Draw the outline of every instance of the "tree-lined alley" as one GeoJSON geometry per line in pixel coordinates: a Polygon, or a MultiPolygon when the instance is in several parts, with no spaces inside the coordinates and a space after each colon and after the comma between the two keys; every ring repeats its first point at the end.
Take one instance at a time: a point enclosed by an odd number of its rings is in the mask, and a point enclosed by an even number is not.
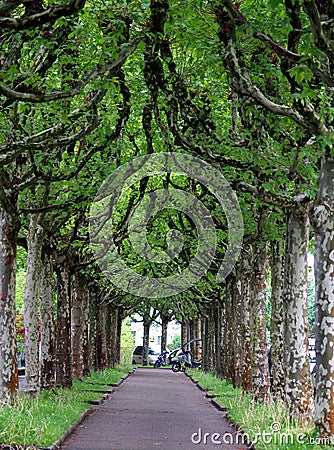
{"type": "Polygon", "coordinates": [[[1,38],[0,73],[1,128],[0,157],[0,271],[1,289],[0,312],[0,402],[11,403],[17,394],[16,294],[15,289],[17,248],[23,246],[28,254],[24,306],[27,387],[30,394],[54,385],[67,386],[93,369],[113,366],[120,361],[120,339],[122,319],[133,312],[141,313],[147,330],[158,314],[165,325],[173,316],[182,323],[184,341],[201,333],[204,370],[212,369],[263,402],[270,396],[267,337],[270,326],[273,395],[285,402],[289,415],[302,422],[315,420],[320,436],[334,435],[334,375],[333,182],[332,126],[333,112],[334,10],[332,2],[319,0],[258,2],[221,0],[81,1],[4,1],[0,1],[1,38]],[[145,259],[136,253],[127,230],[136,208],[145,197],[154,198],[158,190],[183,191],[200,200],[210,213],[218,241],[213,261],[200,280],[180,294],[164,298],[140,298],[114,286],[99,267],[89,244],[89,210],[102,183],[120,167],[140,156],[166,152],[195,156],[218,169],[236,193],[243,216],[244,238],[239,259],[225,280],[219,283],[215,280],[228,246],[228,219],[215,195],[199,180],[178,172],[146,176],[132,185],[120,198],[113,217],[114,240],[120,257],[140,275],[162,279],[182,272],[196,255],[199,232],[194,219],[178,208],[159,208],[146,218],[147,246],[174,256],[169,260],[145,259]],[[308,349],[308,275],[307,256],[311,242],[315,255],[316,311],[315,328],[317,352],[316,394],[313,402],[308,349]],[[184,238],[180,253],[172,251],[170,230],[184,238]],[[269,280],[271,313],[269,328],[267,305],[269,280]]]}

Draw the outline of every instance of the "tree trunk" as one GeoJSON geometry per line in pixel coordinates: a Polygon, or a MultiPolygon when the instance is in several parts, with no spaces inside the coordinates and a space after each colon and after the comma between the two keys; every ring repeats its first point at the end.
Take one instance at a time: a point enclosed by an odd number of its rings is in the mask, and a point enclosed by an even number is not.
{"type": "Polygon", "coordinates": [[[235,290],[233,310],[234,322],[234,327],[233,331],[234,335],[234,349],[233,347],[234,369],[235,374],[234,377],[234,383],[235,387],[240,387],[242,384],[242,357],[244,341],[243,340],[243,313],[244,315],[243,307],[244,309],[242,294],[242,284],[241,279],[242,275],[240,272],[240,267],[238,267],[237,272],[237,277],[235,281],[235,290]]]}
{"type": "Polygon", "coordinates": [[[243,392],[251,392],[251,378],[252,374],[251,367],[251,310],[250,310],[252,290],[252,268],[250,263],[251,255],[248,250],[243,252],[240,270],[241,280],[242,303],[240,306],[242,309],[242,318],[241,327],[243,339],[242,342],[242,358],[241,381],[243,392]]]}
{"type": "Polygon", "coordinates": [[[285,332],[285,345],[287,358],[286,363],[286,400],[290,416],[294,418],[301,423],[306,423],[310,420],[313,409],[312,389],[310,373],[308,343],[308,314],[307,291],[308,266],[307,261],[309,226],[308,211],[301,207],[287,213],[285,264],[285,281],[284,292],[286,313],[285,332]]]}
{"type": "Polygon", "coordinates": [[[209,307],[208,322],[208,347],[207,345],[208,353],[208,359],[209,365],[208,370],[217,370],[216,364],[217,360],[217,349],[218,345],[216,341],[217,333],[216,334],[217,328],[217,313],[218,313],[215,300],[213,300],[209,307]]]}
{"type": "Polygon", "coordinates": [[[123,312],[122,307],[115,307],[114,305],[110,305],[110,310],[109,314],[110,320],[110,335],[108,335],[108,361],[109,367],[114,367],[120,364],[121,354],[121,334],[122,328],[123,312]]]}
{"type": "Polygon", "coordinates": [[[71,346],[71,316],[70,293],[70,280],[68,267],[66,259],[64,256],[58,256],[56,265],[57,285],[57,316],[56,339],[56,386],[71,387],[72,385],[72,369],[71,346]]]}
{"type": "Polygon", "coordinates": [[[143,364],[144,366],[148,365],[148,358],[149,342],[150,324],[152,323],[149,321],[145,321],[145,319],[144,318],[143,326],[144,330],[143,341],[143,364]]]}
{"type": "Polygon", "coordinates": [[[81,274],[80,275],[77,271],[73,276],[72,304],[71,323],[71,336],[72,358],[72,364],[73,376],[81,380],[83,376],[83,333],[84,325],[83,316],[84,312],[83,305],[83,300],[85,288],[85,282],[81,274]]]}
{"type": "Polygon", "coordinates": [[[181,324],[181,345],[185,344],[189,339],[189,320],[183,318],[181,324]]]}
{"type": "Polygon", "coordinates": [[[318,193],[313,213],[313,219],[312,223],[315,231],[315,269],[316,291],[316,351],[317,357],[316,374],[315,421],[321,437],[334,437],[334,335],[333,331],[334,321],[334,203],[334,159],[328,155],[323,155],[321,163],[321,169],[318,193]]]}
{"type": "Polygon", "coordinates": [[[28,395],[35,396],[38,390],[39,380],[39,317],[40,295],[42,264],[41,257],[44,235],[44,231],[39,224],[39,215],[35,214],[30,216],[29,232],[27,238],[28,253],[27,254],[27,260],[26,283],[24,295],[24,314],[25,336],[25,365],[26,391],[28,395]]]}
{"type": "Polygon", "coordinates": [[[15,321],[16,319],[16,310],[15,306],[16,300],[15,290],[16,286],[16,257],[18,232],[20,227],[19,219],[10,215],[4,209],[0,208],[0,281],[1,285],[0,306],[0,403],[13,403],[17,395],[18,381],[17,354],[15,321]]]}
{"type": "Polygon", "coordinates": [[[110,305],[110,318],[111,322],[110,333],[110,338],[108,342],[108,361],[109,367],[114,367],[117,365],[118,361],[117,349],[118,321],[118,308],[110,305]]]}
{"type": "MultiPolygon", "coordinates": [[[[218,376],[221,376],[222,371],[220,353],[221,355],[221,342],[220,338],[221,334],[221,307],[219,299],[220,295],[220,290],[218,290],[218,299],[215,299],[214,304],[213,317],[214,335],[214,341],[215,345],[214,352],[214,368],[218,376]]],[[[195,323],[196,325],[196,320],[195,323]]]]}
{"type": "Polygon", "coordinates": [[[167,339],[168,325],[170,318],[168,315],[161,314],[162,327],[161,346],[161,352],[162,352],[166,349],[167,345],[167,339]]]}
{"type": "MultiPolygon", "coordinates": [[[[189,321],[189,340],[195,339],[197,337],[196,330],[197,332],[196,325],[196,319],[192,318],[189,321]]],[[[190,350],[194,355],[196,341],[190,344],[190,350]]]]}
{"type": "Polygon", "coordinates": [[[42,257],[41,289],[40,294],[41,301],[40,310],[41,321],[40,326],[41,341],[40,350],[40,386],[43,390],[52,387],[55,382],[55,335],[54,312],[54,288],[53,271],[52,254],[48,248],[42,257]]]}
{"type": "MultiPolygon", "coordinates": [[[[195,353],[194,353],[196,361],[197,360],[201,360],[202,358],[202,342],[200,341],[196,341],[195,344],[195,353]]],[[[197,337],[202,339],[201,318],[196,318],[196,337],[197,337]]]]}
{"type": "Polygon", "coordinates": [[[82,361],[83,373],[82,371],[83,376],[91,376],[90,357],[89,339],[90,319],[90,313],[89,309],[90,305],[89,300],[89,290],[86,284],[86,287],[83,293],[82,300],[82,334],[81,338],[82,346],[82,361]]]}
{"type": "Polygon", "coordinates": [[[226,345],[227,357],[226,361],[227,367],[227,378],[233,385],[235,388],[235,364],[234,352],[235,344],[235,325],[234,323],[235,319],[234,315],[235,293],[235,274],[230,274],[226,280],[226,311],[225,309],[226,317],[226,345]]]}
{"type": "Polygon", "coordinates": [[[107,303],[105,307],[105,328],[106,350],[106,354],[107,366],[108,368],[112,367],[112,359],[114,358],[113,354],[114,340],[116,326],[115,313],[115,309],[111,303],[107,303]]]}
{"type": "Polygon", "coordinates": [[[98,349],[98,332],[99,316],[98,297],[97,286],[93,285],[89,287],[89,300],[88,298],[89,306],[89,337],[88,335],[89,343],[89,367],[93,370],[97,370],[99,366],[98,349]]]}
{"type": "Polygon", "coordinates": [[[283,289],[284,287],[284,256],[283,243],[279,241],[272,244],[271,259],[271,322],[270,326],[271,340],[272,344],[270,357],[272,377],[272,391],[275,398],[285,402],[286,359],[287,348],[285,342],[285,314],[283,289]]]}
{"type": "Polygon", "coordinates": [[[209,354],[209,346],[208,325],[208,319],[206,315],[204,316],[203,314],[201,322],[202,338],[202,367],[203,371],[207,372],[208,371],[210,367],[209,354]]]}
{"type": "Polygon", "coordinates": [[[270,388],[268,366],[266,327],[266,291],[267,269],[267,254],[265,245],[259,246],[254,249],[253,258],[254,281],[252,298],[251,299],[251,313],[252,365],[252,369],[251,392],[254,400],[265,402],[269,401],[269,394],[270,388]]]}
{"type": "Polygon", "coordinates": [[[114,365],[113,367],[120,364],[121,362],[121,342],[122,326],[122,322],[124,318],[124,314],[123,309],[122,307],[118,307],[117,310],[116,330],[115,339],[115,356],[114,365]]]}
{"type": "Polygon", "coordinates": [[[107,358],[107,320],[108,322],[107,315],[107,305],[103,304],[99,304],[99,310],[98,319],[99,317],[98,326],[97,351],[98,365],[99,370],[103,370],[107,368],[108,363],[107,358]]]}
{"type": "MultiPolygon", "coordinates": [[[[221,377],[226,380],[229,379],[228,364],[227,365],[228,359],[228,334],[227,311],[227,294],[226,289],[224,295],[221,294],[220,300],[221,310],[221,325],[220,346],[221,372],[221,377]]],[[[226,279],[225,282],[227,285],[226,279]]]]}

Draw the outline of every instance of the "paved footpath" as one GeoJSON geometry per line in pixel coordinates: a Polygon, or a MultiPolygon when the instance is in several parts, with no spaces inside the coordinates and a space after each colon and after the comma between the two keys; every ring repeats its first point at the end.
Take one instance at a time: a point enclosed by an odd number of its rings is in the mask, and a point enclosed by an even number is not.
{"type": "Polygon", "coordinates": [[[208,449],[241,450],[249,447],[243,445],[240,433],[236,433],[235,429],[228,424],[224,412],[218,411],[192,381],[182,373],[174,373],[170,370],[164,369],[138,369],[122,384],[117,388],[105,402],[98,406],[66,440],[61,446],[61,450],[111,450],[115,449],[132,450],[146,450],[161,449],[175,450],[208,449]],[[231,440],[235,443],[230,444],[231,440]]]}

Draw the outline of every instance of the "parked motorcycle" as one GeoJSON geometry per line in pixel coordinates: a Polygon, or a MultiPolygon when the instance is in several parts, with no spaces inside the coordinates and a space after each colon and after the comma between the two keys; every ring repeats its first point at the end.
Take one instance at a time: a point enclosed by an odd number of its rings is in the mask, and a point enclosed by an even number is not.
{"type": "Polygon", "coordinates": [[[188,368],[201,368],[201,361],[195,360],[191,351],[186,349],[187,346],[193,342],[201,340],[200,338],[196,338],[187,342],[182,346],[174,351],[175,353],[171,359],[172,369],[173,372],[179,372],[180,370],[184,371],[188,368]]]}
{"type": "Polygon", "coordinates": [[[162,366],[167,366],[169,362],[166,362],[166,357],[168,354],[169,353],[168,350],[164,350],[158,357],[154,364],[154,368],[160,368],[162,366]]]}

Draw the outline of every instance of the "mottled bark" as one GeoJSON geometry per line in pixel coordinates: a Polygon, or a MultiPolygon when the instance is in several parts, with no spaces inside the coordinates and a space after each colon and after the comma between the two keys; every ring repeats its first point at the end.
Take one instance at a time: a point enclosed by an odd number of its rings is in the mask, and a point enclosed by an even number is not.
{"type": "MultiPolygon", "coordinates": [[[[246,281],[250,282],[250,272],[246,273],[243,262],[240,262],[236,268],[235,272],[229,275],[226,280],[226,287],[225,302],[221,303],[222,317],[220,326],[223,334],[223,338],[221,351],[224,355],[223,364],[221,368],[222,376],[232,382],[234,387],[244,386],[247,381],[250,385],[250,337],[249,304],[249,291],[248,297],[244,298],[246,281]],[[246,331],[248,338],[247,342],[245,341],[246,331]]],[[[246,387],[247,392],[250,389],[246,387]]]]}
{"type": "MultiPolygon", "coordinates": [[[[192,318],[190,319],[189,320],[189,339],[191,340],[197,337],[196,332],[196,320],[192,318]]],[[[192,342],[190,345],[190,350],[194,355],[195,347],[195,342],[192,342]]]]}
{"type": "Polygon", "coordinates": [[[89,305],[89,333],[88,337],[89,343],[89,367],[93,370],[98,370],[98,329],[99,317],[98,298],[97,287],[93,285],[89,287],[89,297],[88,301],[89,305]]]}
{"type": "Polygon", "coordinates": [[[221,377],[227,380],[229,376],[228,371],[228,363],[227,365],[228,357],[228,335],[227,312],[227,296],[225,291],[223,295],[221,291],[220,301],[221,309],[221,324],[220,347],[221,371],[221,377]]]}
{"type": "Polygon", "coordinates": [[[27,395],[35,396],[39,386],[39,320],[40,292],[42,263],[41,258],[44,235],[44,230],[39,224],[39,215],[35,214],[30,216],[29,231],[27,237],[27,245],[28,249],[27,256],[27,261],[26,282],[24,296],[24,314],[25,336],[25,366],[26,388],[27,395]]]}
{"type": "Polygon", "coordinates": [[[220,293],[218,291],[218,299],[215,299],[213,307],[213,315],[212,320],[213,318],[214,336],[214,369],[218,376],[220,376],[222,372],[221,361],[221,350],[220,348],[221,342],[220,338],[221,334],[221,306],[219,301],[220,293]]]}
{"type": "Polygon", "coordinates": [[[242,360],[241,381],[242,388],[244,392],[250,392],[251,388],[251,321],[250,323],[251,313],[250,309],[252,289],[252,271],[253,269],[250,264],[251,254],[244,251],[240,266],[241,286],[242,303],[240,306],[242,309],[241,331],[242,335],[241,356],[242,360]]]}
{"type": "Polygon", "coordinates": [[[167,338],[168,324],[170,320],[170,318],[168,315],[162,314],[161,317],[162,324],[161,327],[162,331],[161,340],[161,352],[162,352],[166,349],[167,345],[167,338]]]}
{"type": "Polygon", "coordinates": [[[272,389],[273,394],[277,400],[285,401],[286,360],[286,354],[287,350],[285,344],[285,314],[283,290],[284,286],[284,249],[282,240],[272,244],[271,255],[271,322],[270,326],[271,342],[272,389]]]}
{"type": "Polygon", "coordinates": [[[17,238],[20,225],[18,218],[12,216],[0,207],[0,281],[1,285],[0,304],[0,403],[13,403],[17,395],[18,381],[17,356],[15,318],[15,284],[16,262],[17,238]]]}
{"type": "Polygon", "coordinates": [[[72,368],[71,345],[71,320],[70,289],[70,280],[68,266],[65,256],[58,256],[56,264],[57,286],[57,314],[56,337],[56,386],[70,387],[72,384],[72,368]]]}
{"type": "Polygon", "coordinates": [[[90,317],[89,306],[90,306],[89,301],[89,291],[86,285],[86,288],[83,294],[82,301],[82,333],[81,337],[82,359],[82,368],[83,366],[82,372],[83,376],[90,376],[91,372],[90,363],[89,335],[90,323],[89,321],[90,317]]]}
{"type": "Polygon", "coordinates": [[[215,369],[216,356],[215,352],[216,348],[216,343],[215,336],[216,338],[215,321],[215,308],[214,304],[210,304],[209,308],[208,309],[207,332],[207,336],[206,338],[207,342],[206,353],[207,351],[208,370],[212,370],[215,369]]]}
{"type": "Polygon", "coordinates": [[[151,321],[146,321],[144,318],[143,326],[144,330],[143,339],[143,364],[144,366],[148,365],[148,356],[149,342],[149,338],[151,321]]]}
{"type": "Polygon", "coordinates": [[[122,307],[118,307],[117,312],[116,328],[115,339],[115,358],[113,362],[113,367],[120,364],[121,362],[121,340],[122,326],[122,322],[124,318],[124,314],[123,309],[122,307]]]}
{"type": "Polygon", "coordinates": [[[99,370],[103,370],[107,368],[107,306],[104,304],[99,305],[98,324],[97,350],[98,366],[99,370]]]}
{"type": "Polygon", "coordinates": [[[315,245],[315,268],[316,290],[316,343],[317,365],[315,408],[315,422],[318,427],[320,436],[325,437],[334,437],[334,335],[333,331],[334,325],[334,204],[334,158],[328,155],[323,155],[321,163],[321,172],[318,193],[313,213],[313,219],[312,223],[315,231],[316,240],[315,245]]]}
{"type": "Polygon", "coordinates": [[[84,300],[86,284],[84,279],[80,273],[76,272],[73,276],[72,302],[71,323],[71,337],[72,359],[72,364],[73,376],[81,380],[83,376],[83,343],[84,321],[83,322],[84,314],[84,300]]]}
{"type": "Polygon", "coordinates": [[[201,322],[202,336],[202,370],[205,371],[205,372],[209,370],[210,366],[209,353],[210,353],[209,349],[209,345],[208,324],[208,317],[203,315],[202,318],[201,322]]]}
{"type": "Polygon", "coordinates": [[[187,319],[183,319],[181,322],[181,344],[183,344],[189,340],[190,333],[189,332],[189,320],[187,319]]]}
{"type": "Polygon", "coordinates": [[[253,398],[257,401],[265,402],[269,400],[269,393],[270,389],[268,363],[267,348],[266,323],[266,292],[267,270],[267,255],[266,246],[263,244],[254,248],[253,253],[253,268],[254,272],[253,281],[253,292],[251,300],[251,338],[252,360],[251,364],[252,368],[251,391],[253,398]]]}
{"type": "Polygon", "coordinates": [[[105,320],[104,324],[105,328],[106,350],[106,360],[107,366],[109,369],[112,365],[111,360],[113,357],[112,353],[113,353],[114,340],[115,326],[116,328],[115,321],[115,310],[111,303],[107,303],[105,309],[105,320]]]}
{"type": "Polygon", "coordinates": [[[242,280],[241,282],[242,275],[240,272],[240,265],[237,269],[237,276],[235,281],[234,300],[233,306],[234,326],[233,332],[234,334],[234,345],[233,349],[234,367],[234,383],[235,387],[240,387],[242,384],[242,357],[244,341],[243,330],[243,312],[244,304],[243,306],[242,287],[242,280]]]}
{"type": "Polygon", "coordinates": [[[285,260],[285,274],[284,297],[286,310],[285,315],[285,333],[286,363],[286,401],[290,415],[301,423],[305,423],[311,419],[313,408],[313,403],[309,361],[308,340],[308,317],[307,288],[308,268],[307,259],[309,232],[309,225],[308,212],[305,208],[301,207],[287,212],[285,260]]]}
{"type": "Polygon", "coordinates": [[[110,327],[108,327],[107,341],[108,349],[108,367],[114,367],[120,364],[121,356],[121,335],[123,315],[123,311],[122,307],[115,307],[114,305],[110,305],[108,311],[109,319],[110,323],[110,327]]]}
{"type": "Polygon", "coordinates": [[[40,324],[41,341],[40,346],[40,386],[43,390],[52,387],[55,383],[55,335],[54,312],[54,289],[53,268],[52,255],[50,249],[46,248],[42,257],[41,287],[40,294],[41,303],[40,306],[40,315],[41,319],[40,324]]]}
{"type": "Polygon", "coordinates": [[[210,363],[211,369],[220,375],[221,373],[220,345],[221,323],[221,310],[220,305],[217,299],[215,298],[210,306],[209,323],[209,333],[211,345],[210,354],[210,363]]]}
{"type": "Polygon", "coordinates": [[[226,319],[226,352],[227,378],[235,387],[235,370],[234,347],[235,335],[234,331],[235,327],[234,307],[235,301],[235,274],[230,274],[226,280],[226,305],[225,309],[226,319]]]}
{"type": "MultiPolygon", "coordinates": [[[[202,342],[200,341],[196,341],[195,344],[195,350],[194,355],[196,360],[201,360],[202,356],[202,342]]],[[[197,318],[195,319],[196,323],[196,327],[195,325],[196,333],[196,337],[201,338],[202,338],[201,320],[200,318],[197,318]]]]}

